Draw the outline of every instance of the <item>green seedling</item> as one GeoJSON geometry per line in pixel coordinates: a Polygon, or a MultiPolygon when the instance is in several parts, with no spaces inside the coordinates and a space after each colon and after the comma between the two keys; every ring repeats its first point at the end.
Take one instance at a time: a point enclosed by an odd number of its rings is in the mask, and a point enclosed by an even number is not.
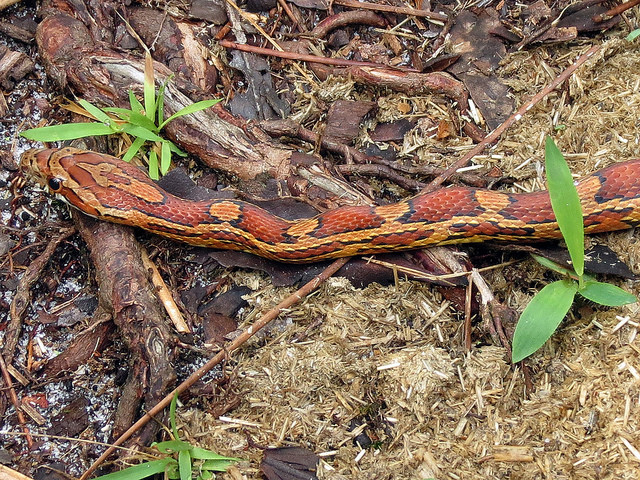
{"type": "Polygon", "coordinates": [[[170,424],[173,440],[156,443],[152,445],[158,452],[158,459],[144,462],[140,464],[126,468],[120,471],[98,477],[94,480],[140,480],[156,474],[164,474],[167,479],[192,480],[207,480],[215,478],[215,472],[224,472],[232,464],[242,459],[223,456],[209,450],[193,446],[188,442],[180,440],[175,419],[177,395],[174,395],[170,407],[170,424]]]}
{"type": "Polygon", "coordinates": [[[155,180],[169,171],[172,155],[187,156],[174,143],[160,136],[161,130],[170,122],[176,118],[209,108],[221,100],[216,99],[197,102],[182,109],[167,118],[164,118],[164,96],[167,83],[162,83],[156,96],[152,58],[147,54],[145,65],[145,77],[143,87],[144,107],[133,92],[129,91],[130,109],[110,107],[102,109],[83,99],[78,100],[77,104],[73,103],[67,108],[97,121],[88,123],[72,123],[42,127],[24,131],[20,135],[30,140],[45,142],[67,141],[90,136],[115,135],[124,135],[130,144],[122,160],[129,161],[138,154],[147,158],[149,174],[155,180]]]}
{"type": "Polygon", "coordinates": [[[548,136],[545,147],[545,163],[549,193],[553,210],[571,257],[573,270],[565,268],[539,256],[533,256],[538,262],[564,276],[565,278],[547,285],[531,300],[522,313],[515,329],[512,346],[512,361],[516,363],[534,353],[551,337],[567,314],[577,294],[596,303],[608,306],[619,306],[637,301],[636,297],[614,285],[597,281],[592,277],[584,273],[584,233],[583,216],[580,201],[571,174],[564,158],[552,139],[548,136]]]}

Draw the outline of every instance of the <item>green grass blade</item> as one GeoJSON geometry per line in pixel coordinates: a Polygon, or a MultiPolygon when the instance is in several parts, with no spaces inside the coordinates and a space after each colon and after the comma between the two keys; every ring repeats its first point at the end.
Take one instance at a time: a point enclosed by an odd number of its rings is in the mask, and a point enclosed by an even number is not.
{"type": "Polygon", "coordinates": [[[155,142],[160,142],[164,141],[162,138],[153,132],[141,126],[129,123],[122,125],[122,131],[129,134],[133,136],[142,138],[145,140],[155,142]]]}
{"type": "Polygon", "coordinates": [[[579,278],[584,272],[584,231],[582,210],[579,198],[569,169],[560,151],[551,137],[547,137],[545,147],[545,164],[547,175],[548,188],[552,206],[558,223],[573,262],[573,267],[579,278]]]}
{"type": "Polygon", "coordinates": [[[232,460],[206,460],[203,463],[201,468],[204,470],[215,471],[222,472],[227,470],[229,466],[240,459],[234,459],[232,460]]]}
{"type": "Polygon", "coordinates": [[[94,480],[138,480],[146,478],[156,474],[163,473],[169,465],[176,462],[176,460],[172,458],[166,458],[164,459],[156,460],[129,467],[123,470],[95,478],[94,480]]]}
{"type": "Polygon", "coordinates": [[[143,114],[144,112],[144,108],[142,104],[137,98],[134,93],[133,90],[129,90],[129,99],[131,110],[137,113],[143,114]]]}
{"type": "Polygon", "coordinates": [[[188,450],[184,450],[179,452],[178,459],[179,471],[181,480],[191,480],[192,469],[191,458],[190,454],[188,450]]]}
{"type": "Polygon", "coordinates": [[[160,167],[160,172],[163,176],[168,172],[171,164],[171,157],[172,159],[171,151],[169,143],[165,141],[166,142],[162,142],[161,152],[160,167]]]}
{"type": "Polygon", "coordinates": [[[156,131],[158,127],[144,115],[128,109],[117,108],[113,107],[114,108],[105,108],[105,111],[115,114],[122,119],[132,124],[140,126],[154,132],[156,131]]]}
{"type": "Polygon", "coordinates": [[[92,104],[86,100],[81,99],[77,101],[80,105],[98,120],[106,124],[110,124],[113,120],[103,110],[92,104]]]}
{"type": "Polygon", "coordinates": [[[170,426],[175,440],[179,440],[179,433],[177,429],[176,420],[176,411],[178,396],[176,392],[171,400],[169,414],[170,412],[170,426]]]}
{"type": "Polygon", "coordinates": [[[181,150],[172,142],[168,140],[165,140],[165,143],[169,144],[170,149],[172,153],[176,154],[182,157],[186,157],[187,155],[186,153],[181,150]]]}
{"type": "Polygon", "coordinates": [[[602,305],[614,307],[637,302],[638,300],[635,296],[614,285],[595,281],[586,281],[583,287],[578,290],[578,293],[589,300],[602,305]]]}
{"type": "Polygon", "coordinates": [[[227,457],[216,453],[210,450],[205,449],[200,447],[193,447],[191,450],[191,454],[192,458],[200,460],[212,460],[233,461],[240,461],[240,458],[231,457],[227,457]]]}
{"type": "Polygon", "coordinates": [[[136,155],[140,150],[140,148],[144,145],[145,141],[144,138],[136,137],[132,144],[128,149],[122,159],[127,162],[130,162],[136,155]]]}
{"type": "Polygon", "coordinates": [[[186,450],[190,450],[192,448],[190,443],[177,439],[165,441],[152,444],[159,452],[164,453],[169,453],[169,454],[186,450]]]}
{"type": "Polygon", "coordinates": [[[160,124],[159,129],[161,129],[168,123],[176,118],[209,108],[222,100],[218,99],[213,99],[211,100],[207,100],[194,103],[183,108],[177,112],[172,115],[160,124]]]}
{"type": "Polygon", "coordinates": [[[571,269],[563,266],[553,261],[539,255],[531,253],[531,256],[539,263],[546,268],[556,272],[567,277],[574,278],[576,277],[576,273],[571,269]]]}
{"type": "Polygon", "coordinates": [[[157,180],[160,178],[158,164],[158,159],[157,155],[155,151],[151,150],[149,153],[149,175],[153,180],[157,180]]]}
{"type": "Polygon", "coordinates": [[[145,55],[145,62],[144,77],[143,92],[145,112],[147,118],[155,124],[156,110],[155,87],[154,69],[153,66],[153,60],[148,50],[145,55]]]}
{"type": "Polygon", "coordinates": [[[121,119],[125,121],[128,121],[132,112],[131,110],[122,108],[114,107],[105,107],[104,110],[105,112],[112,113],[119,117],[121,119]]]}
{"type": "Polygon", "coordinates": [[[631,31],[626,38],[626,40],[630,42],[634,40],[638,37],[640,36],[640,29],[636,29],[632,31],[631,31]]]}
{"type": "Polygon", "coordinates": [[[157,106],[157,116],[156,116],[158,124],[162,124],[164,120],[164,102],[165,92],[168,82],[173,78],[173,74],[172,74],[166,78],[165,82],[162,83],[158,91],[157,106]]]}
{"type": "Polygon", "coordinates": [[[105,124],[92,122],[93,123],[74,123],[59,125],[55,125],[31,129],[24,131],[19,135],[30,140],[45,142],[49,142],[71,140],[91,136],[109,135],[116,133],[113,128],[105,124]]]}
{"type": "Polygon", "coordinates": [[[522,313],[516,327],[514,334],[512,346],[512,362],[517,363],[536,351],[549,339],[568,312],[577,291],[577,284],[569,280],[562,280],[547,285],[533,298],[522,313]]]}

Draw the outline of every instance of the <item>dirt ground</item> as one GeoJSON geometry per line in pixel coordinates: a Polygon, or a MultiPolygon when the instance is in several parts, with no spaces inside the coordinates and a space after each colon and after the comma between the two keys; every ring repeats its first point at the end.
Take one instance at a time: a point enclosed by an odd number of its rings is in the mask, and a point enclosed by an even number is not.
{"type": "MultiPolygon", "coordinates": [[[[640,317],[640,304],[608,309],[584,302],[576,304],[553,338],[528,360],[534,392],[527,396],[522,369],[511,365],[505,349],[492,343],[477,320],[471,351],[465,352],[461,314],[433,285],[399,278],[394,285],[357,288],[343,278],[333,278],[285,313],[234,356],[225,369],[233,375],[233,390],[239,401],[235,408],[221,416],[194,399],[177,411],[183,438],[221,453],[245,459],[219,478],[261,478],[258,468],[265,447],[302,446],[321,456],[318,478],[399,479],[636,479],[640,477],[640,344],[637,336],[640,317]]],[[[538,103],[487,152],[472,159],[482,175],[494,168],[515,179],[514,193],[544,188],[543,157],[545,136],[552,134],[576,177],[616,162],[640,157],[640,40],[626,42],[629,25],[622,23],[609,32],[554,45],[532,46],[504,57],[497,75],[510,89],[518,106],[543,88],[594,43],[602,49],[573,75],[567,84],[538,103]]],[[[78,437],[107,440],[96,431],[106,426],[118,389],[109,368],[97,379],[95,362],[116,362],[123,353],[118,341],[83,371],[68,374],[63,388],[48,381],[38,386],[37,373],[28,394],[47,396],[48,406],[38,409],[49,420],[70,400],[72,389],[93,393],[89,428],[78,437]]],[[[517,262],[481,273],[497,299],[520,312],[535,293],[555,277],[531,259],[505,252],[503,260],[517,262]]],[[[294,287],[274,287],[268,274],[241,269],[221,269],[214,281],[249,288],[248,304],[240,313],[238,328],[245,327],[292,292],[294,287]]],[[[370,125],[407,116],[437,121],[450,115],[433,98],[381,91],[374,100],[380,109],[370,125]],[[407,102],[413,114],[402,113],[407,102]]],[[[427,138],[417,132],[406,137],[402,148],[435,165],[446,166],[473,146],[467,137],[427,138]]],[[[83,446],[46,436],[34,458],[58,461],[73,476],[88,466],[69,457],[82,457],[83,446]]],[[[640,252],[637,231],[625,231],[589,237],[589,242],[607,244],[636,274],[640,273],[640,252]]],[[[19,430],[12,419],[2,423],[4,447],[14,459],[7,464],[32,476],[36,466],[14,460],[25,444],[5,432],[19,430]]],[[[81,271],[71,294],[91,292],[94,286],[80,240],[71,241],[81,271]]],[[[44,341],[48,350],[62,348],[74,330],[69,328],[44,341]]],[[[492,246],[456,247],[460,255],[484,256],[492,246]]],[[[360,98],[363,92],[347,81],[339,85],[344,98],[360,98]]],[[[614,283],[640,296],[638,281],[609,278],[614,283]]],[[[626,16],[630,25],[638,28],[638,7],[626,16]]],[[[37,322],[32,320],[26,336],[40,334],[37,322]]],[[[184,252],[168,254],[170,269],[184,252]]],[[[33,311],[43,308],[44,300],[35,296],[33,311]]],[[[33,432],[52,433],[45,428],[33,425],[33,432]]],[[[335,80],[326,80],[326,91],[335,88],[335,80]]],[[[5,281],[5,304],[12,297],[5,281]]],[[[27,354],[23,351],[18,361],[27,364],[27,354]]],[[[295,108],[305,109],[305,96],[295,108]]]]}

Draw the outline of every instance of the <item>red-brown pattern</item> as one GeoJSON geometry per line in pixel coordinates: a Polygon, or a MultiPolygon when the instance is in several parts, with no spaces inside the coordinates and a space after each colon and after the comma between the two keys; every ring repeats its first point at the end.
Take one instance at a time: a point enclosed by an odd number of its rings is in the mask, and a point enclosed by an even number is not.
{"type": "MultiPolygon", "coordinates": [[[[506,241],[555,239],[561,237],[546,191],[516,194],[461,187],[446,188],[389,205],[374,207],[364,206],[339,208],[308,219],[289,221],[273,215],[255,205],[233,200],[187,201],[165,192],[136,167],[108,155],[68,148],[58,149],[33,149],[24,153],[21,163],[24,172],[80,210],[97,218],[138,227],[163,236],[195,245],[245,251],[283,262],[310,262],[337,257],[413,249],[435,245],[492,240],[506,241]]],[[[612,165],[585,178],[577,185],[583,208],[586,234],[630,228],[640,224],[640,159],[612,165]]]]}

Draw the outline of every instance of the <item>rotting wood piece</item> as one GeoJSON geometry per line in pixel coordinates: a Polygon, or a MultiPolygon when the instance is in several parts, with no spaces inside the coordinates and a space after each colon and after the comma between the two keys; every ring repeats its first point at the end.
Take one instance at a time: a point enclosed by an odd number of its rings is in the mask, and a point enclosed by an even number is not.
{"type": "Polygon", "coordinates": [[[3,89],[8,90],[13,89],[15,82],[19,81],[32,71],[35,64],[28,56],[23,53],[10,50],[10,49],[5,46],[0,45],[0,85],[3,89]]]}
{"type": "MultiPolygon", "coordinates": [[[[128,91],[142,92],[144,65],[142,61],[95,42],[88,28],[79,20],[63,13],[55,13],[48,16],[39,24],[36,37],[41,57],[49,76],[63,88],[70,86],[76,95],[99,105],[127,106],[128,101],[128,91]]],[[[289,159],[291,152],[271,142],[268,137],[256,129],[252,130],[240,120],[230,121],[229,115],[220,108],[214,108],[177,119],[166,126],[166,135],[187,151],[197,156],[210,166],[230,172],[244,179],[251,179],[261,174],[267,174],[275,178],[285,178],[289,172],[289,159]]],[[[167,116],[192,103],[183,91],[202,98],[206,95],[194,85],[178,79],[166,87],[164,103],[167,116]]],[[[157,61],[154,65],[157,83],[163,83],[172,72],[157,61]]]]}
{"type": "MultiPolygon", "coordinates": [[[[148,278],[148,274],[142,263],[140,248],[131,229],[107,224],[74,212],[73,216],[81,234],[88,246],[99,286],[99,303],[101,308],[112,313],[114,322],[120,331],[120,336],[127,345],[131,355],[129,360],[130,368],[116,414],[112,435],[115,439],[135,421],[142,401],[147,405],[156,405],[173,385],[176,375],[171,363],[175,354],[172,345],[174,339],[148,278]]],[[[152,441],[158,429],[157,423],[150,423],[133,439],[136,444],[147,444],[152,441]]]]}
{"type": "Polygon", "coordinates": [[[132,7],[126,10],[131,27],[152,51],[154,59],[161,62],[178,75],[197,86],[204,92],[214,92],[217,80],[217,73],[214,67],[207,62],[208,50],[198,40],[192,23],[180,22],[162,12],[155,9],[143,7],[132,7]]]}

